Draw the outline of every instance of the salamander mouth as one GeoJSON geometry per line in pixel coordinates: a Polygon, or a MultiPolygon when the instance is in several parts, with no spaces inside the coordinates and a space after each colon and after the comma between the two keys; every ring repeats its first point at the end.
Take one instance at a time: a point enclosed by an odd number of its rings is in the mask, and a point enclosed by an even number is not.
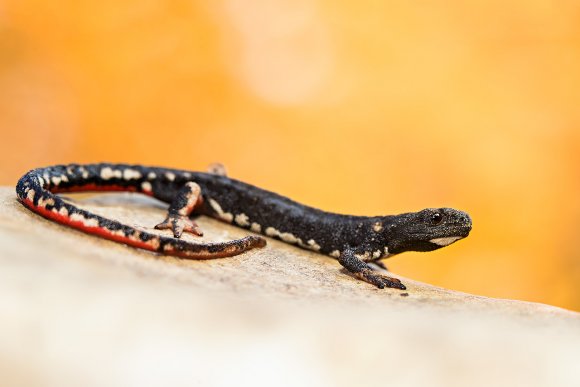
{"type": "Polygon", "coordinates": [[[459,240],[464,238],[464,236],[452,236],[450,237],[436,238],[429,240],[429,242],[437,245],[443,247],[443,246],[447,246],[459,240]]]}
{"type": "Polygon", "coordinates": [[[466,237],[470,234],[471,228],[471,220],[464,225],[451,227],[446,236],[439,237],[430,239],[429,242],[438,246],[442,247],[447,246],[457,241],[466,237]]]}

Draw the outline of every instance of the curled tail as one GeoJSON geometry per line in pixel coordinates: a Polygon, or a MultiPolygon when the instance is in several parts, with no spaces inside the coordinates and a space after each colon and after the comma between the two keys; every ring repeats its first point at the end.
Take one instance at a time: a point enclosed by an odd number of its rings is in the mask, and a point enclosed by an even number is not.
{"type": "MultiPolygon", "coordinates": [[[[197,244],[173,238],[166,237],[146,232],[110,219],[97,215],[66,202],[54,194],[54,192],[75,192],[93,190],[95,186],[91,182],[92,169],[101,169],[101,164],[87,166],[72,165],[49,167],[30,171],[20,178],[16,187],[17,198],[23,205],[32,211],[48,219],[90,234],[138,248],[173,256],[190,259],[209,259],[234,256],[256,247],[263,247],[267,243],[263,238],[256,236],[250,236],[227,242],[219,243],[197,244]]],[[[99,184],[98,191],[130,191],[147,193],[137,187],[130,185],[124,186],[99,184]]]]}

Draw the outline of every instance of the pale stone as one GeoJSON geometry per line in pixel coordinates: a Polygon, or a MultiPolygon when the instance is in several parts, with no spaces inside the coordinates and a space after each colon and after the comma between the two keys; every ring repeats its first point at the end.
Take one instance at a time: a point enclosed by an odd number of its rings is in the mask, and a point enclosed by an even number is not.
{"type": "MultiPolygon", "coordinates": [[[[1,188],[0,193],[0,368],[3,385],[81,386],[85,385],[128,386],[178,385],[223,386],[233,385],[272,386],[352,386],[356,385],[431,386],[545,385],[558,386],[580,386],[580,314],[547,305],[482,297],[443,289],[401,277],[409,290],[379,289],[345,274],[335,259],[268,238],[268,246],[236,257],[205,261],[188,261],[141,251],[75,231],[34,215],[15,200],[14,188],[1,188]]],[[[138,195],[110,194],[74,199],[81,207],[151,232],[170,234],[152,229],[166,215],[157,202],[138,195]]],[[[205,237],[183,236],[190,241],[221,241],[245,236],[251,232],[203,217],[197,219],[205,237]]]]}

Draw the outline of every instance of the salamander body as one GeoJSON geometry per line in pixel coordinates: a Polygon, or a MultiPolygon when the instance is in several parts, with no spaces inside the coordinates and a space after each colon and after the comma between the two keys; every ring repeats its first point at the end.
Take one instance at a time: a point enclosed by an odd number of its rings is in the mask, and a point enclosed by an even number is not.
{"type": "Polygon", "coordinates": [[[471,229],[471,219],[467,213],[449,208],[430,209],[397,215],[377,216],[355,216],[330,213],[301,204],[283,196],[225,176],[223,168],[215,168],[209,173],[136,165],[102,163],[85,165],[69,164],[36,169],[24,175],[16,186],[17,199],[32,211],[54,221],[101,237],[159,253],[191,259],[209,259],[236,255],[253,248],[266,246],[266,239],[256,235],[224,243],[195,244],[179,239],[183,231],[199,235],[203,233],[189,216],[199,214],[209,216],[265,236],[279,239],[287,243],[334,257],[355,276],[379,287],[406,288],[398,280],[380,273],[371,263],[393,255],[406,251],[428,251],[440,248],[467,236],[471,229]],[[56,192],[125,191],[145,194],[170,204],[167,218],[155,228],[170,229],[175,233],[173,238],[143,231],[91,213],[64,201],[56,192]]]}

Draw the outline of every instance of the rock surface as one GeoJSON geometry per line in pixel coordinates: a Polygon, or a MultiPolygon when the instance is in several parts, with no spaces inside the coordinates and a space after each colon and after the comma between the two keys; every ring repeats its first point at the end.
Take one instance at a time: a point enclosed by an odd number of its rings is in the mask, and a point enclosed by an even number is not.
{"type": "MultiPolygon", "coordinates": [[[[580,386],[580,314],[544,304],[486,298],[439,288],[402,278],[409,290],[380,290],[344,274],[336,260],[268,239],[268,247],[231,258],[208,261],[189,261],[160,256],[89,236],[42,219],[16,202],[13,187],[0,188],[0,374],[6,386],[152,386],[156,385],[189,386],[273,385],[278,386],[351,386],[355,385],[452,386],[522,385],[529,386],[580,386]]],[[[70,196],[83,208],[149,230],[164,217],[164,206],[136,195],[70,196]]],[[[227,240],[247,235],[246,231],[203,217],[198,220],[205,233],[203,240],[227,240]]]]}

